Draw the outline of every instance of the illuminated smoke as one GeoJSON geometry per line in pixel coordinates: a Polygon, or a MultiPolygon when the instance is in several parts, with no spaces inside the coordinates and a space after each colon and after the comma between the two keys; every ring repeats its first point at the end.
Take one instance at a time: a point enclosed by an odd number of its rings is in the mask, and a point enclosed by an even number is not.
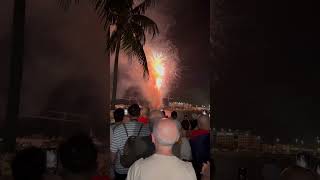
{"type": "MultiPolygon", "coordinates": [[[[163,0],[154,8],[147,12],[147,16],[153,19],[158,25],[160,31],[160,35],[153,39],[148,38],[147,42],[144,47],[148,62],[148,66],[150,75],[148,79],[143,79],[143,72],[141,67],[135,59],[128,61],[128,57],[123,53],[120,54],[117,98],[124,98],[126,91],[132,87],[138,87],[145,101],[146,99],[152,108],[160,108],[162,105],[162,99],[167,97],[173,89],[178,83],[179,75],[181,70],[179,54],[178,50],[172,42],[167,36],[169,30],[175,23],[175,19],[167,13],[170,9],[170,5],[171,1],[167,0],[163,0]]],[[[113,63],[114,57],[111,58],[111,73],[113,73],[113,63]]]]}

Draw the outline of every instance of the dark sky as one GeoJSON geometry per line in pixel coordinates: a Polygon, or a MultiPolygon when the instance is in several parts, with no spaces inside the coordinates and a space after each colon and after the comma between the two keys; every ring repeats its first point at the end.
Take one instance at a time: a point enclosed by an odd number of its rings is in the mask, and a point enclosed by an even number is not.
{"type": "Polygon", "coordinates": [[[319,38],[318,11],[313,4],[304,1],[297,4],[287,1],[269,1],[265,0],[257,1],[252,0],[238,1],[231,0],[225,3],[221,8],[221,13],[217,18],[222,22],[223,32],[216,35],[224,41],[224,45],[217,50],[219,58],[215,59],[220,75],[216,85],[214,99],[216,115],[214,121],[216,128],[253,129],[259,134],[272,138],[278,136],[286,140],[297,138],[303,138],[310,142],[314,136],[319,135],[319,107],[320,73],[318,64],[319,56],[319,38]]]}
{"type": "MultiPolygon", "coordinates": [[[[36,115],[43,111],[52,110],[75,112],[95,113],[97,108],[104,104],[106,92],[106,60],[104,52],[105,42],[105,34],[98,21],[95,13],[85,0],[66,12],[59,8],[55,0],[34,0],[27,2],[25,37],[26,44],[24,66],[21,112],[22,115],[36,115]]],[[[163,14],[173,18],[168,34],[169,39],[176,45],[179,50],[182,66],[182,76],[177,83],[177,87],[172,94],[179,99],[201,104],[209,104],[209,73],[207,64],[209,60],[209,0],[204,1],[200,3],[192,0],[161,1],[160,6],[166,6],[166,10],[163,14]]],[[[2,0],[0,8],[0,73],[0,119],[4,118],[8,80],[8,66],[10,51],[12,14],[13,2],[9,0],[2,0]]]]}
{"type": "Polygon", "coordinates": [[[210,102],[210,68],[209,64],[210,59],[209,52],[209,35],[210,31],[209,27],[210,17],[210,0],[201,0],[201,2],[193,0],[188,0],[184,1],[180,0],[171,1],[173,5],[169,8],[172,9],[172,15],[176,21],[175,25],[171,28],[168,36],[178,48],[182,63],[182,72],[180,81],[178,81],[178,86],[176,90],[172,95],[201,105],[202,104],[208,105],[210,102]]]}

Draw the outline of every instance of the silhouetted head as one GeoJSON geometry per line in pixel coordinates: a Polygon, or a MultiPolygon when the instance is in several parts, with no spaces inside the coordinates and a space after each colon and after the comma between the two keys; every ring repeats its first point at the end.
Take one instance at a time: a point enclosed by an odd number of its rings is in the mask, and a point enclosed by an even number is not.
{"type": "Polygon", "coordinates": [[[149,118],[150,122],[151,122],[162,119],[163,117],[164,119],[164,117],[163,113],[159,110],[154,110],[150,112],[149,118]]]}
{"type": "Polygon", "coordinates": [[[178,115],[176,111],[172,111],[171,114],[171,118],[173,119],[177,119],[178,115]]]}
{"type": "Polygon", "coordinates": [[[204,130],[210,130],[210,120],[208,116],[206,115],[201,115],[198,119],[198,128],[204,130]]]}
{"type": "Polygon", "coordinates": [[[84,134],[79,134],[74,136],[69,139],[59,147],[59,153],[61,162],[64,169],[73,174],[86,174],[91,173],[95,171],[97,167],[97,151],[95,146],[91,138],[88,136],[84,134]]]}
{"type": "Polygon", "coordinates": [[[141,111],[141,116],[148,117],[150,112],[150,109],[147,107],[143,107],[141,111]]]}
{"type": "Polygon", "coordinates": [[[166,114],[164,110],[162,110],[163,115],[166,116],[166,114]]]}
{"type": "Polygon", "coordinates": [[[116,122],[122,122],[125,114],[124,111],[125,110],[121,108],[117,108],[113,113],[115,121],[116,122]]]}
{"type": "Polygon", "coordinates": [[[300,152],[302,153],[298,153],[296,156],[296,165],[303,168],[308,168],[310,167],[311,157],[308,153],[304,152],[300,152]]]}
{"type": "Polygon", "coordinates": [[[134,104],[132,105],[128,108],[128,112],[130,116],[138,118],[140,116],[140,112],[141,110],[138,104],[134,104]]]}
{"type": "Polygon", "coordinates": [[[46,169],[46,154],[39,148],[33,147],[29,147],[29,148],[22,150],[16,154],[16,156],[13,161],[12,164],[12,173],[14,180],[42,180],[46,169]]]}

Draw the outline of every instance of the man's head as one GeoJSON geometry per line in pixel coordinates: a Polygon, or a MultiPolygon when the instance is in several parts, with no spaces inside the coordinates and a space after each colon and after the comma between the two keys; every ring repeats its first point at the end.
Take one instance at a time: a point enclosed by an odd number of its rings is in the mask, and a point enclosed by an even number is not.
{"type": "Polygon", "coordinates": [[[162,112],[165,117],[166,115],[166,113],[163,109],[162,112]]]}
{"type": "Polygon", "coordinates": [[[30,147],[30,148],[25,149],[18,152],[12,163],[12,173],[15,180],[39,180],[43,179],[43,174],[45,173],[46,167],[46,156],[44,152],[39,148],[34,147],[30,147]]]}
{"type": "Polygon", "coordinates": [[[208,116],[206,115],[201,115],[198,119],[198,128],[204,130],[210,130],[210,120],[208,116]]]}
{"type": "Polygon", "coordinates": [[[156,148],[160,148],[164,147],[168,148],[172,148],[173,145],[179,140],[180,136],[179,127],[177,121],[173,121],[169,119],[164,119],[166,118],[159,120],[154,122],[152,136],[153,143],[156,145],[156,148]]]}
{"type": "Polygon", "coordinates": [[[141,116],[146,117],[148,117],[150,112],[150,109],[147,107],[143,107],[141,111],[141,116]]]}
{"type": "Polygon", "coordinates": [[[152,110],[149,115],[149,118],[152,123],[154,121],[157,120],[164,118],[164,117],[163,113],[159,110],[152,110]]]}
{"type": "Polygon", "coordinates": [[[128,108],[128,112],[131,117],[135,117],[138,118],[140,116],[140,112],[141,110],[138,104],[134,104],[132,105],[128,108]]]}
{"type": "Polygon", "coordinates": [[[305,152],[300,152],[302,153],[298,153],[296,157],[296,165],[303,168],[309,168],[310,163],[311,159],[310,155],[309,154],[305,152]]]}
{"type": "Polygon", "coordinates": [[[73,174],[86,174],[91,173],[96,170],[97,166],[97,151],[95,146],[91,138],[88,136],[84,134],[81,134],[74,136],[69,139],[59,147],[59,153],[61,162],[64,169],[65,169],[73,174]]]}
{"type": "Polygon", "coordinates": [[[173,119],[177,119],[178,115],[176,111],[172,111],[171,114],[171,118],[173,119]]]}
{"type": "Polygon", "coordinates": [[[113,115],[116,123],[117,122],[122,122],[125,114],[124,109],[120,108],[117,108],[113,113],[113,115]]]}

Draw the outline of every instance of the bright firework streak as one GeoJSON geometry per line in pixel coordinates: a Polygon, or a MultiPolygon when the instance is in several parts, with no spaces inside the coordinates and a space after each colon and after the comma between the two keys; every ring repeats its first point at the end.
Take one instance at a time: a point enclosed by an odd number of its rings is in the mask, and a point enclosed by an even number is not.
{"type": "Polygon", "coordinates": [[[160,91],[163,84],[164,77],[165,75],[165,71],[163,59],[163,55],[161,54],[153,53],[153,57],[151,61],[152,74],[154,77],[157,89],[160,91]]]}
{"type": "Polygon", "coordinates": [[[142,95],[149,103],[149,107],[152,109],[158,109],[162,108],[163,103],[162,101],[174,87],[172,86],[177,84],[177,79],[179,79],[180,70],[181,66],[178,66],[179,62],[179,58],[177,50],[174,46],[167,42],[164,43],[160,42],[154,47],[148,44],[144,48],[146,55],[148,63],[149,75],[147,79],[145,79],[141,76],[143,72],[140,64],[136,63],[138,61],[130,61],[131,64],[125,66],[129,68],[130,79],[124,82],[125,85],[135,85],[139,87],[141,91],[142,95]]]}
{"type": "Polygon", "coordinates": [[[149,69],[150,74],[150,78],[148,82],[149,86],[148,89],[149,99],[151,99],[151,106],[154,108],[160,108],[162,105],[162,100],[165,94],[166,90],[166,84],[167,84],[166,80],[167,76],[166,67],[166,59],[163,53],[159,53],[155,51],[151,51],[148,57],[149,69]]]}

